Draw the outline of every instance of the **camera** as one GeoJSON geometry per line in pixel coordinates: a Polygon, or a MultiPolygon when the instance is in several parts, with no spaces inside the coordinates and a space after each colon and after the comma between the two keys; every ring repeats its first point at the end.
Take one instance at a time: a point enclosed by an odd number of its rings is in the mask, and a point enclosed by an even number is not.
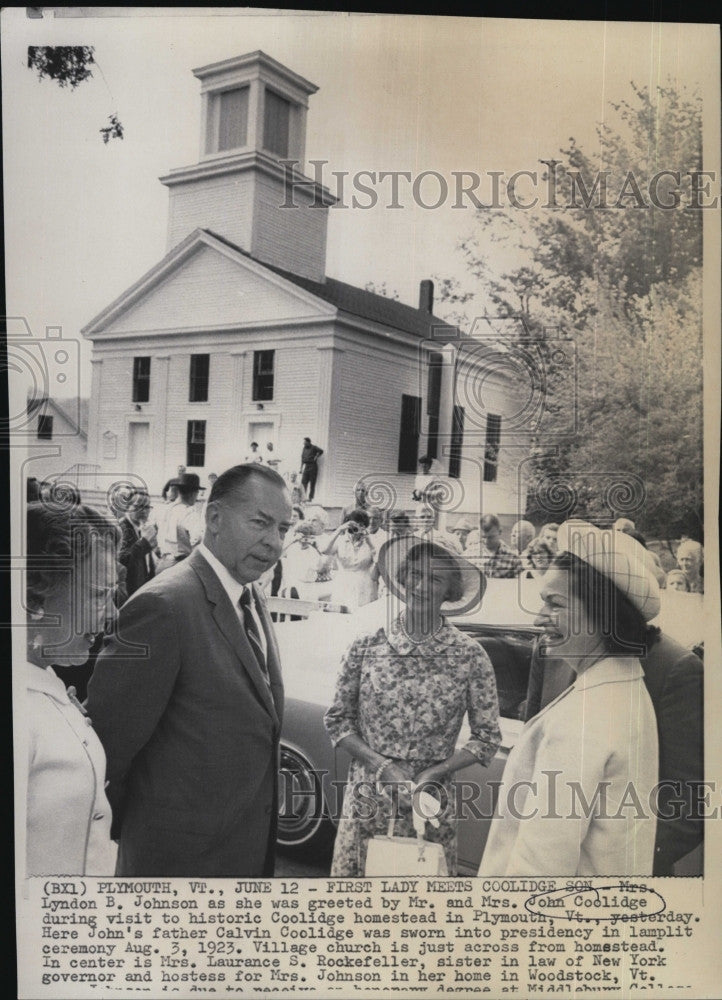
{"type": "Polygon", "coordinates": [[[81,420],[79,396],[80,349],[78,340],[64,339],[61,326],[46,326],[44,339],[34,335],[25,317],[5,317],[7,341],[7,367],[10,374],[8,390],[9,400],[8,416],[1,421],[5,433],[24,439],[35,438],[43,442],[43,429],[49,427],[48,418],[52,416],[48,406],[48,399],[62,398],[63,420],[54,420],[51,439],[77,436],[81,430],[81,420]]]}
{"type": "Polygon", "coordinates": [[[484,317],[474,319],[468,333],[450,337],[448,329],[439,329],[438,340],[424,340],[420,346],[420,376],[426,368],[428,352],[446,357],[440,367],[442,380],[447,370],[455,376],[455,402],[463,414],[463,432],[465,440],[475,436],[484,441],[492,433],[508,441],[516,436],[524,439],[529,433],[564,438],[577,431],[577,354],[575,341],[557,328],[547,328],[531,336],[518,317],[484,317]],[[568,405],[560,409],[559,400],[568,401],[568,405]]]}

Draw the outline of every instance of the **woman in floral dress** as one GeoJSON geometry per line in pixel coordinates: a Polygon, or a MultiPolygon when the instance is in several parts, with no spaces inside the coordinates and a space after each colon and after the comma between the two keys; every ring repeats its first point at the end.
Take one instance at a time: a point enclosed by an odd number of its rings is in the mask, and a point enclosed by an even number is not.
{"type": "Polygon", "coordinates": [[[386,832],[393,808],[395,816],[394,835],[414,836],[411,796],[406,781],[423,787],[440,798],[439,828],[426,824],[426,839],[443,844],[449,874],[456,874],[456,813],[451,774],[476,762],[488,765],[500,742],[496,685],[491,663],[483,648],[446,621],[443,611],[460,612],[478,604],[483,593],[483,578],[477,568],[442,546],[415,538],[391,539],[379,552],[379,567],[391,594],[399,597],[405,606],[388,627],[356,639],[342,660],[334,703],[325,715],[325,724],[332,742],[353,756],[330,870],[333,877],[364,875],[368,839],[386,832]],[[463,748],[455,749],[465,713],[469,719],[471,738],[463,748]]]}

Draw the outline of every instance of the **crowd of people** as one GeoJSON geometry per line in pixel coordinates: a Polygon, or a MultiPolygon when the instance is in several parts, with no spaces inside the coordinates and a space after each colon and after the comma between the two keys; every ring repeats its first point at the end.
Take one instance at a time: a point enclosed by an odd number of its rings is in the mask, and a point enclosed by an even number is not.
{"type": "MultiPolygon", "coordinates": [[[[671,874],[674,863],[701,840],[701,824],[683,812],[614,823],[593,811],[581,822],[519,822],[520,798],[504,798],[505,787],[536,787],[555,769],[589,796],[605,784],[616,802],[630,782],[642,798],[659,782],[702,781],[702,661],[648,624],[660,611],[660,586],[702,592],[702,546],[687,539],[678,546],[678,569],[666,575],[629,521],[604,529],[579,521],[534,526],[519,520],[505,543],[497,516],[460,517],[445,531],[423,500],[417,509],[383,512],[371,505],[361,481],[337,528],[328,531],[327,513],[309,497],[296,505],[288,482],[268,462],[250,461],[208,478],[208,489],[182,467],[165,485],[157,505],[145,491],[128,489],[108,515],[81,503],[54,507],[42,491],[28,492],[27,663],[28,720],[27,874],[96,874],[230,877],[272,874],[277,820],[278,754],[283,706],[282,671],[266,594],[313,600],[324,594],[337,607],[351,611],[390,593],[400,601],[401,611],[387,626],[357,638],[344,658],[326,723],[330,740],[353,757],[331,874],[363,875],[369,839],[385,831],[391,807],[398,809],[396,833],[411,834],[417,791],[425,785],[450,792],[453,773],[473,763],[488,764],[500,746],[499,709],[494,671],[486,651],[448,620],[480,603],[488,577],[538,576],[543,604],[537,621],[543,635],[532,659],[523,733],[510,755],[481,870],[492,874],[671,874]],[[90,669],[80,696],[63,675],[84,665],[90,669]],[[471,733],[462,748],[456,746],[465,716],[471,733]]],[[[449,872],[456,872],[456,818],[449,793],[428,836],[442,846],[449,872]]]]}

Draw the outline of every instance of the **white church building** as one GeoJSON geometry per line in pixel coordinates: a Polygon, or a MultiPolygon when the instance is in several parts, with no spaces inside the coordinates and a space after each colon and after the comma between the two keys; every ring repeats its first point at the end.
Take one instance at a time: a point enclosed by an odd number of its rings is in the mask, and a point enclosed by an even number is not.
{"type": "Polygon", "coordinates": [[[522,431],[513,434],[513,447],[506,448],[506,431],[528,391],[507,364],[485,352],[482,359],[474,342],[433,315],[433,284],[422,281],[416,308],[326,276],[326,237],[332,193],[283,163],[291,159],[303,165],[308,99],[318,88],[262,52],[258,51],[193,70],[201,85],[200,161],[160,177],[169,190],[168,251],[164,258],[81,330],[93,345],[87,460],[104,475],[129,472],[143,478],[154,495],[180,463],[204,478],[244,459],[252,441],[272,444],[287,471],[298,470],[304,436],[323,449],[315,498],[329,508],[348,505],[357,479],[377,484],[383,506],[409,508],[419,456],[429,454],[453,485],[450,510],[492,511],[516,520],[525,501],[518,471],[525,440],[522,431]]]}

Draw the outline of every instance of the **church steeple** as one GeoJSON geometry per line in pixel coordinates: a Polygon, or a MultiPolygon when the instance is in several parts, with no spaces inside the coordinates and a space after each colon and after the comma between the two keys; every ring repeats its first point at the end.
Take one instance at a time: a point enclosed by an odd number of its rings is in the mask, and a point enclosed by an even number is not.
{"type": "Polygon", "coordinates": [[[254,150],[279,159],[294,159],[304,163],[306,116],[309,96],[317,91],[318,87],[258,50],[251,53],[196,69],[192,72],[201,82],[202,109],[201,122],[201,160],[227,155],[231,152],[254,150]]]}
{"type": "Polygon", "coordinates": [[[176,245],[195,228],[208,228],[238,244],[258,259],[320,282],[324,279],[328,207],[335,201],[328,191],[297,172],[292,198],[288,197],[289,171],[281,161],[295,160],[303,170],[308,99],[319,88],[259,50],[193,70],[201,85],[202,104],[199,164],[173,170],[160,180],[170,188],[168,249],[176,245]]]}

